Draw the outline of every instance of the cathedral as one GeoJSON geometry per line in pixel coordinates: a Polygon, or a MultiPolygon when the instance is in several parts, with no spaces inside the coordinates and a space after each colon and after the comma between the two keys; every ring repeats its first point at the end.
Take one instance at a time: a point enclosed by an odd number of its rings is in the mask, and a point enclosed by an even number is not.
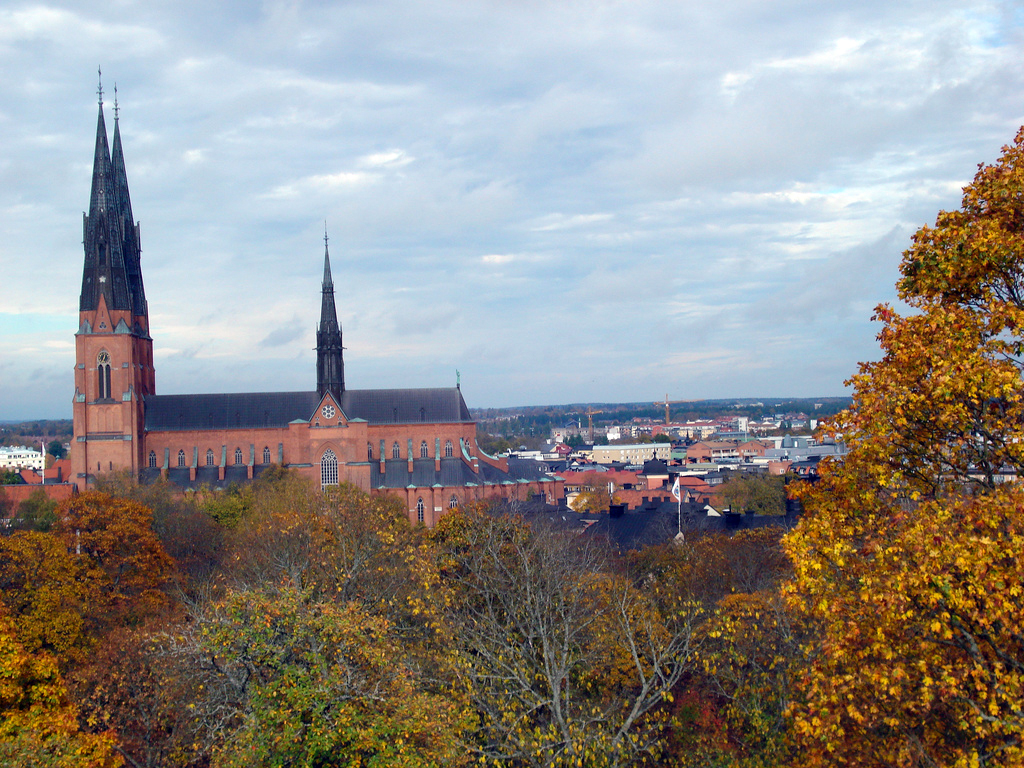
{"type": "Polygon", "coordinates": [[[89,208],[84,217],[84,264],[76,341],[75,387],[73,405],[72,481],[87,488],[99,473],[128,469],[144,483],[163,477],[183,488],[218,487],[249,481],[274,464],[294,469],[322,487],[349,482],[373,494],[393,494],[404,500],[411,521],[432,525],[448,510],[475,499],[533,499],[556,503],[564,494],[562,480],[545,476],[533,462],[491,457],[476,442],[476,426],[459,388],[349,389],[345,383],[342,332],[338,321],[326,234],[316,355],[316,388],[308,391],[217,394],[157,394],[151,330],[141,268],[140,228],[133,217],[116,105],[112,147],[108,142],[101,90],[89,208]]]}

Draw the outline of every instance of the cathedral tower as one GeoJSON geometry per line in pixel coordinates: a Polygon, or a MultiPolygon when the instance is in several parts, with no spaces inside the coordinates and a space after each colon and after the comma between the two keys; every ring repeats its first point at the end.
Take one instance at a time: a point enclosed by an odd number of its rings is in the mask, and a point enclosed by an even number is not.
{"type": "Polygon", "coordinates": [[[320,398],[327,392],[331,393],[336,401],[340,404],[345,387],[342,334],[337,318],[333,284],[327,243],[328,239],[325,231],[325,251],[321,315],[317,335],[317,390],[320,398]]]}
{"type": "Polygon", "coordinates": [[[120,135],[118,109],[115,97],[115,127],[112,153],[108,148],[101,88],[89,211],[84,216],[84,264],[80,303],[80,323],[76,338],[75,390],[73,407],[74,437],[71,456],[75,480],[88,486],[96,473],[127,468],[137,474],[141,464],[145,396],[155,394],[155,377],[148,315],[141,270],[140,229],[133,219],[120,135]]]}

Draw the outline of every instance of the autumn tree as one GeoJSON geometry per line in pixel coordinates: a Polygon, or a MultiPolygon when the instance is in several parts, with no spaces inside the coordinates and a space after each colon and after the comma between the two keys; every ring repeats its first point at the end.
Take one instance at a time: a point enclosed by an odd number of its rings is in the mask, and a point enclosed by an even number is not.
{"type": "Polygon", "coordinates": [[[290,585],[276,588],[267,585],[257,589],[235,589],[194,617],[194,645],[186,649],[193,659],[193,673],[201,690],[193,705],[199,724],[204,727],[215,766],[281,765],[352,766],[459,766],[467,759],[456,736],[472,722],[454,696],[443,690],[432,690],[402,646],[401,633],[384,618],[370,614],[357,602],[324,600],[290,585]]]}
{"type": "Polygon", "coordinates": [[[620,766],[655,758],[665,720],[660,707],[682,674],[694,664],[695,634],[702,610],[667,579],[633,579],[610,570],[606,552],[591,539],[530,526],[517,516],[497,516],[472,508],[445,516],[433,533],[445,595],[445,623],[456,670],[466,688],[480,725],[467,745],[483,763],[531,766],[620,766]]]}
{"type": "Polygon", "coordinates": [[[116,751],[112,735],[108,733],[94,735],[79,731],[76,708],[69,698],[55,660],[45,652],[30,653],[18,639],[19,631],[4,609],[0,606],[0,763],[11,768],[34,768],[38,766],[51,766],[55,768],[115,768],[123,763],[116,751]]]}
{"type": "Polygon", "coordinates": [[[921,227],[902,261],[898,295],[914,312],[906,316],[880,305],[882,360],[862,365],[853,380],[853,406],[832,422],[831,433],[844,438],[852,451],[842,464],[825,463],[820,484],[802,493],[808,513],[786,544],[797,570],[789,604],[815,626],[810,659],[792,716],[808,765],[1019,765],[1024,757],[1024,618],[1021,613],[1024,492],[1018,484],[999,484],[1003,475],[1024,471],[1024,410],[1020,365],[1024,348],[1024,128],[993,166],[981,166],[957,211],[939,213],[934,227],[921,227]]]}
{"type": "Polygon", "coordinates": [[[601,476],[600,472],[590,472],[583,475],[581,479],[581,489],[572,503],[572,507],[576,512],[591,513],[607,512],[610,505],[617,502],[617,498],[609,486],[609,482],[601,476]]]}

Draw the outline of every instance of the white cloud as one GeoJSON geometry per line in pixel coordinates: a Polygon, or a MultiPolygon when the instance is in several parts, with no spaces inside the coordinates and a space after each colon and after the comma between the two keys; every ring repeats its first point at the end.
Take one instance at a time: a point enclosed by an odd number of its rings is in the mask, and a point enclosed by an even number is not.
{"type": "Polygon", "coordinates": [[[67,414],[81,264],[81,216],[88,203],[95,122],[95,64],[103,64],[109,129],[115,79],[134,211],[140,223],[160,391],[307,388],[311,383],[326,218],[352,386],[448,385],[458,367],[472,384],[472,405],[652,399],[669,389],[690,396],[838,393],[859,360],[875,351],[869,306],[892,297],[898,257],[913,229],[954,206],[979,161],[992,162],[1024,118],[1024,37],[1008,0],[866,1],[858,4],[750,3],[503,3],[471,2],[344,4],[138,4],[112,21],[109,4],[85,0],[70,6],[26,4],[0,10],[0,66],[25,76],[1,80],[0,243],[0,359],[19,352],[19,370],[54,370],[54,389],[7,377],[1,418],[67,414]],[[575,360],[566,360],[565,341],[571,335],[575,360]]]}

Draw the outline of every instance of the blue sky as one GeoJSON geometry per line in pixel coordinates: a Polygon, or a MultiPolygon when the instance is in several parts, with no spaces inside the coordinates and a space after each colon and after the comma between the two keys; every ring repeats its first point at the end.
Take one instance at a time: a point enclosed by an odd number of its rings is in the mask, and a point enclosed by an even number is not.
{"type": "Polygon", "coordinates": [[[102,64],[108,126],[112,129],[115,81],[133,208],[141,225],[144,275],[155,343],[158,393],[312,389],[324,221],[328,227],[349,387],[451,386],[458,368],[470,406],[757,396],[841,395],[858,362],[878,356],[870,310],[893,298],[899,260],[912,232],[958,201],[978,162],[992,162],[1024,121],[1024,17],[1021,2],[624,2],[428,2],[85,2],[2,4],[0,16],[0,418],[70,417],[75,328],[82,267],[81,214],[87,208],[96,114],[96,67],[102,64]]]}

